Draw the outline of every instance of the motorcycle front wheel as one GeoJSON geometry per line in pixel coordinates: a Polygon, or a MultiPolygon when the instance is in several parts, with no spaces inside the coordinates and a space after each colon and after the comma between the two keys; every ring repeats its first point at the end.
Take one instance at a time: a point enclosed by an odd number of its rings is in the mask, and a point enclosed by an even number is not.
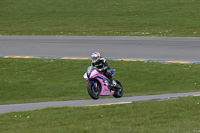
{"type": "Polygon", "coordinates": [[[91,81],[90,84],[89,82],[87,87],[88,93],[92,99],[93,98],[95,100],[99,99],[100,95],[100,91],[99,87],[95,87],[91,81]]]}

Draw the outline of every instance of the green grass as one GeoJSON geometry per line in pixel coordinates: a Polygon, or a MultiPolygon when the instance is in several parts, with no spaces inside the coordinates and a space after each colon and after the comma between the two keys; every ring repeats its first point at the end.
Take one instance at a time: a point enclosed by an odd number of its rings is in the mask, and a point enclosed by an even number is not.
{"type": "MultiPolygon", "coordinates": [[[[8,59],[0,58],[0,104],[20,103],[35,102],[58,101],[69,100],[73,100],[90,99],[90,98],[87,92],[87,83],[83,77],[83,75],[86,71],[87,67],[92,64],[90,60],[76,60],[32,59],[8,59]]],[[[113,77],[121,82],[124,88],[124,97],[131,96],[161,94],[172,93],[191,92],[200,91],[200,65],[196,64],[166,64],[151,62],[136,62],[114,61],[108,60],[108,64],[109,64],[111,68],[116,69],[116,75],[113,77]]]]}
{"type": "Polygon", "coordinates": [[[174,100],[162,101],[153,101],[120,105],[103,106],[93,107],[74,107],[52,108],[40,110],[24,112],[16,112],[5,114],[0,114],[0,129],[1,133],[67,133],[131,133],[192,133],[196,133],[200,131],[199,123],[200,117],[199,113],[200,107],[200,97],[189,97],[187,98],[182,98],[174,100]]]}
{"type": "Polygon", "coordinates": [[[71,0],[0,0],[0,35],[86,35],[109,36],[179,36],[200,37],[200,17],[199,19],[200,11],[200,0],[122,0],[71,0]]]}

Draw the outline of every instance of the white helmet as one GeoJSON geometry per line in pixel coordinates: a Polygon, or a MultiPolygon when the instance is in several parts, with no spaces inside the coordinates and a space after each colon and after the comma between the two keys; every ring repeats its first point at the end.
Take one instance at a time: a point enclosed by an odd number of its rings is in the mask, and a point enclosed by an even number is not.
{"type": "Polygon", "coordinates": [[[91,59],[92,59],[92,63],[96,63],[100,58],[100,53],[98,52],[94,52],[93,54],[92,52],[91,59]]]}

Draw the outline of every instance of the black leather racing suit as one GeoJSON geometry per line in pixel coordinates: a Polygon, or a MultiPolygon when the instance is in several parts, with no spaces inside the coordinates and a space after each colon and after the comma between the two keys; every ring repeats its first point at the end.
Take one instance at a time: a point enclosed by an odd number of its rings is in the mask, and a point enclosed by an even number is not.
{"type": "Polygon", "coordinates": [[[99,69],[97,70],[104,72],[103,74],[112,81],[113,79],[112,78],[112,74],[111,69],[107,63],[105,58],[100,57],[100,60],[95,63],[91,63],[93,64],[91,65],[95,67],[99,69]]]}

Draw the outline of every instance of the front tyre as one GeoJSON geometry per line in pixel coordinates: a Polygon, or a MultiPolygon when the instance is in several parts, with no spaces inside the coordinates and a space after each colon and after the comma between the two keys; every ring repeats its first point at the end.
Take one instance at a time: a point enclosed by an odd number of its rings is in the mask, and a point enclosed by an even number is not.
{"type": "Polygon", "coordinates": [[[99,87],[95,87],[91,81],[90,84],[89,82],[87,87],[88,93],[92,99],[93,98],[95,100],[99,99],[100,95],[100,91],[99,87]]]}
{"type": "Polygon", "coordinates": [[[123,95],[123,88],[120,82],[116,80],[117,83],[120,87],[116,89],[113,96],[116,98],[121,98],[123,95]]]}

